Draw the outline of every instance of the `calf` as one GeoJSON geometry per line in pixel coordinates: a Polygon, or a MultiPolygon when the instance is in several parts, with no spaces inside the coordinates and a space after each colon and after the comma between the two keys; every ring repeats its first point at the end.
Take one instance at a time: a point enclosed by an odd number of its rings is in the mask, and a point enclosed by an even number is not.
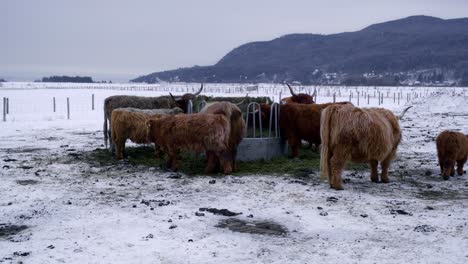
{"type": "Polygon", "coordinates": [[[455,172],[454,167],[457,162],[457,171],[458,175],[463,175],[463,168],[464,164],[467,160],[468,152],[468,135],[465,135],[459,132],[449,131],[446,130],[439,134],[436,140],[438,159],[442,175],[444,180],[448,180],[450,176],[454,176],[455,172]]]}
{"type": "MultiPolygon", "coordinates": [[[[166,116],[150,119],[147,123],[149,140],[162,148],[168,154],[167,167],[176,171],[178,166],[177,157],[179,151],[185,149],[191,150],[197,152],[212,152],[220,161],[224,174],[229,174],[232,172],[231,161],[231,157],[229,149],[230,124],[228,119],[224,115],[218,114],[191,114],[187,115],[166,116]]],[[[204,171],[211,172],[208,166],[204,171]]]]}

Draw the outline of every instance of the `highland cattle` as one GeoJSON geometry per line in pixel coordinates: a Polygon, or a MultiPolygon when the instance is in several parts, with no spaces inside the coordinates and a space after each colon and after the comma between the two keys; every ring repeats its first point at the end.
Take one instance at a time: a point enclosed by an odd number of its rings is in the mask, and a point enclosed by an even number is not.
{"type": "Polygon", "coordinates": [[[401,130],[399,124],[399,120],[409,108],[405,109],[403,113],[399,116],[394,115],[391,111],[381,108],[361,108],[350,105],[334,105],[326,107],[322,112],[320,124],[320,133],[322,144],[321,152],[320,169],[322,178],[327,178],[331,187],[337,190],[343,190],[341,176],[345,163],[350,160],[357,163],[369,163],[371,168],[371,182],[379,182],[377,168],[379,161],[382,168],[381,181],[385,183],[389,183],[388,173],[389,165],[396,155],[396,151],[401,139],[401,130]]]}
{"type": "Polygon", "coordinates": [[[111,120],[111,114],[114,109],[119,108],[125,108],[127,107],[143,109],[167,109],[177,107],[182,108],[185,114],[189,111],[187,107],[189,100],[193,101],[201,92],[203,88],[203,83],[198,91],[194,94],[189,93],[185,94],[178,98],[174,98],[171,93],[169,96],[149,97],[136,96],[124,95],[118,95],[107,97],[104,101],[104,122],[103,126],[104,142],[107,149],[108,144],[108,140],[111,134],[111,130],[108,131],[108,121],[109,123],[109,129],[112,125],[111,120]]]}
{"type": "MultiPolygon", "coordinates": [[[[245,135],[245,130],[246,126],[241,111],[237,105],[229,102],[215,102],[207,104],[200,112],[204,114],[220,114],[226,117],[230,124],[230,129],[228,149],[231,155],[230,160],[232,163],[232,170],[235,171],[237,170],[236,160],[237,152],[237,147],[242,140],[245,135]]],[[[207,152],[206,155],[208,164],[207,165],[207,172],[210,173],[216,170],[220,162],[216,155],[212,152],[207,152]]]]}
{"type": "MultiPolygon", "coordinates": [[[[158,117],[166,115],[171,115],[183,113],[183,110],[179,108],[165,109],[148,109],[126,108],[117,108],[112,111],[111,118],[111,145],[112,143],[111,149],[115,149],[115,154],[117,159],[123,159],[124,157],[125,144],[128,139],[137,144],[147,144],[151,143],[148,139],[146,124],[147,120],[152,117],[158,117]]],[[[154,149],[158,150],[157,145],[154,149]]]]}
{"type": "Polygon", "coordinates": [[[280,126],[281,137],[287,140],[292,152],[290,157],[298,157],[299,153],[299,148],[302,144],[302,140],[308,141],[311,144],[318,146],[321,144],[320,131],[320,123],[322,110],[332,105],[353,105],[348,102],[339,102],[337,103],[313,104],[285,104],[280,106],[279,124],[280,126]]]}
{"type": "MultiPolygon", "coordinates": [[[[231,160],[232,157],[229,148],[230,122],[223,114],[190,114],[185,115],[164,116],[162,117],[149,119],[147,125],[149,140],[162,148],[163,151],[168,154],[167,167],[175,171],[178,167],[178,153],[182,150],[191,150],[198,153],[203,152],[211,152],[218,159],[225,175],[232,173],[231,160]]],[[[211,168],[207,165],[205,170],[208,174],[211,168]]]]}
{"type": "Polygon", "coordinates": [[[315,98],[316,93],[316,89],[312,95],[307,94],[303,93],[296,94],[293,90],[291,86],[288,84],[286,84],[288,87],[290,91],[291,95],[290,97],[286,97],[281,99],[281,103],[286,104],[296,103],[299,104],[313,104],[315,103],[313,99],[314,96],[315,98]]]}
{"type": "Polygon", "coordinates": [[[438,160],[443,178],[444,180],[448,180],[450,176],[454,176],[455,172],[455,164],[457,164],[457,171],[458,175],[464,174],[463,167],[467,160],[468,152],[468,135],[464,135],[463,133],[451,131],[446,130],[440,133],[436,139],[437,152],[438,156],[438,160]]]}

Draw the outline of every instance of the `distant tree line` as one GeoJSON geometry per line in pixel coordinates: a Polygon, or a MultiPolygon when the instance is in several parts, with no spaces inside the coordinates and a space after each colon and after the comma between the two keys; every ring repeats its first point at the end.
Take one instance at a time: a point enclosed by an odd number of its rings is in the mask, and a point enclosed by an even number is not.
{"type": "Polygon", "coordinates": [[[68,76],[52,76],[50,77],[44,77],[42,78],[42,82],[59,82],[78,83],[92,83],[94,82],[91,77],[85,76],[84,77],[80,76],[74,76],[76,77],[68,76]]]}
{"type": "Polygon", "coordinates": [[[1,79],[0,77],[0,82],[6,82],[6,80],[5,79],[1,79]]]}

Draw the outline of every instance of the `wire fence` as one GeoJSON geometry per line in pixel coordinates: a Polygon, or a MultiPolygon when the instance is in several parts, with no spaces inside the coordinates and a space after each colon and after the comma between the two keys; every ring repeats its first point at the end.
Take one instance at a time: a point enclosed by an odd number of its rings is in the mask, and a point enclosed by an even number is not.
{"type": "MultiPolygon", "coordinates": [[[[104,99],[113,95],[127,95],[154,96],[169,95],[169,91],[176,96],[186,93],[196,93],[201,85],[196,83],[154,84],[141,85],[133,84],[124,85],[120,84],[67,84],[21,83],[6,83],[1,90],[3,97],[3,121],[58,120],[103,120],[103,107],[104,99]]],[[[453,96],[467,96],[468,88],[458,87],[374,87],[352,86],[294,86],[295,93],[315,94],[314,98],[316,103],[347,101],[362,107],[382,107],[392,109],[396,109],[415,100],[420,100],[441,93],[447,93],[453,96]]],[[[209,96],[263,96],[270,97],[273,102],[278,102],[282,98],[290,96],[290,90],[283,84],[257,84],[253,85],[239,84],[204,84],[202,94],[209,96]]]]}

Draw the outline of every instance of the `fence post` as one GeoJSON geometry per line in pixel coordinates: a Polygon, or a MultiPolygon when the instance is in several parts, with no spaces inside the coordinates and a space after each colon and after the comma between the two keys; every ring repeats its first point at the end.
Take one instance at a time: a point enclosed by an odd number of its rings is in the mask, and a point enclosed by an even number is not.
{"type": "Polygon", "coordinates": [[[56,112],[56,101],[54,96],[53,99],[53,112],[56,112]]]}
{"type": "Polygon", "coordinates": [[[94,101],[95,98],[93,93],[92,96],[92,110],[96,109],[94,107],[94,103],[95,99],[94,101]]]}
{"type": "Polygon", "coordinates": [[[357,104],[359,107],[360,99],[360,93],[358,90],[357,95],[357,104]]]}
{"type": "Polygon", "coordinates": [[[70,110],[69,97],[67,97],[67,119],[70,119],[70,110]]]}
{"type": "Polygon", "coordinates": [[[336,92],[334,92],[333,97],[333,103],[337,102],[336,101],[336,92]]]}
{"type": "Polygon", "coordinates": [[[3,97],[3,121],[6,122],[6,99],[7,98],[3,97]]]}
{"type": "Polygon", "coordinates": [[[369,106],[370,100],[370,94],[367,94],[367,102],[369,106]]]}
{"type": "Polygon", "coordinates": [[[6,114],[9,114],[9,99],[7,96],[6,101],[6,114]]]}

